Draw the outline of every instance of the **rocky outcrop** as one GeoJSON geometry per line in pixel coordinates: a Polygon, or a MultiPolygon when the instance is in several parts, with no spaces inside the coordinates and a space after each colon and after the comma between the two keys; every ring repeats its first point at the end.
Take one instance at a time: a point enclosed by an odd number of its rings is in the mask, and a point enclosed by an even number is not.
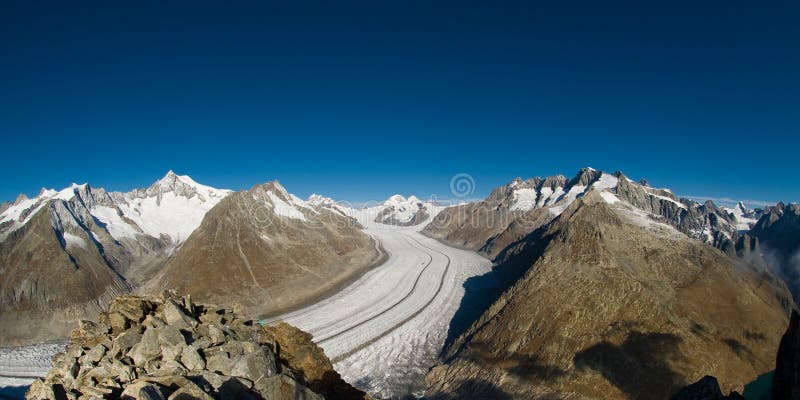
{"type": "Polygon", "coordinates": [[[771,391],[771,396],[772,400],[794,399],[800,398],[800,314],[795,310],[792,314],[791,320],[788,328],[781,340],[777,356],[771,391]]]}
{"type": "Polygon", "coordinates": [[[652,221],[630,204],[592,190],[571,204],[559,217],[505,249],[503,259],[529,263],[523,276],[510,287],[445,351],[443,364],[432,369],[428,376],[428,397],[439,399],[462,398],[548,398],[665,399],[708,373],[717,377],[724,391],[741,390],[744,384],[773,367],[778,340],[785,329],[792,300],[784,285],[774,275],[688,237],[667,223],[652,221]]]}
{"type": "Polygon", "coordinates": [[[309,335],[285,324],[262,327],[255,321],[246,320],[230,309],[192,303],[188,297],[180,298],[166,293],[159,297],[120,296],[99,317],[100,323],[82,321],[72,334],[72,339],[65,351],[53,357],[53,367],[44,379],[36,380],[26,395],[27,399],[69,399],[76,398],[137,399],[365,399],[369,397],[342,380],[320,348],[313,343],[309,335]]]}

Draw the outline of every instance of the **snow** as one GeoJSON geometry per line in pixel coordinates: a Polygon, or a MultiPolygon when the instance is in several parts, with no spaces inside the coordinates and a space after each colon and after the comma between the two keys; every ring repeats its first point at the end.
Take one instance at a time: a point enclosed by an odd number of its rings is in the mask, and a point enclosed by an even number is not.
{"type": "Polygon", "coordinates": [[[743,231],[750,230],[754,224],[758,222],[758,219],[749,218],[744,215],[747,210],[743,202],[739,202],[734,208],[724,208],[724,210],[735,217],[736,221],[736,230],[743,231]]]}
{"type": "Polygon", "coordinates": [[[391,214],[395,220],[401,223],[406,223],[412,220],[414,216],[421,207],[418,203],[421,203],[419,199],[413,195],[406,199],[401,195],[397,194],[392,196],[384,202],[384,206],[389,207],[395,207],[391,214]]]}
{"type": "Polygon", "coordinates": [[[513,211],[517,210],[526,211],[536,208],[536,202],[538,194],[534,188],[521,188],[513,191],[514,202],[510,209],[513,211]]]}
{"type": "MultiPolygon", "coordinates": [[[[306,221],[306,217],[302,212],[297,209],[295,205],[285,201],[277,195],[270,190],[267,194],[271,203],[272,203],[273,211],[276,215],[299,220],[306,221]]],[[[296,198],[294,199],[301,200],[296,198]]]]}
{"type": "Polygon", "coordinates": [[[615,209],[619,210],[618,214],[622,216],[628,223],[653,231],[660,234],[664,237],[675,239],[683,239],[687,237],[671,225],[664,223],[655,221],[658,217],[634,207],[628,203],[620,202],[615,209]]]}
{"type": "Polygon", "coordinates": [[[490,270],[490,262],[475,253],[448,247],[419,233],[425,223],[412,227],[389,226],[369,221],[365,223],[366,232],[378,240],[389,255],[389,259],[337,294],[300,310],[276,318],[297,326],[311,333],[335,364],[336,369],[348,382],[358,385],[380,398],[405,396],[424,388],[424,378],[429,368],[434,365],[446,339],[449,323],[458,308],[464,293],[463,283],[470,277],[486,273],[490,270]]]}
{"type": "Polygon", "coordinates": [[[599,190],[605,190],[609,189],[616,188],[618,184],[618,178],[610,174],[602,173],[600,178],[595,182],[591,186],[599,190]]]}
{"type": "MultiPolygon", "coordinates": [[[[176,176],[171,170],[165,177],[155,183],[150,187],[158,189],[156,194],[143,196],[144,190],[136,190],[126,193],[120,193],[122,200],[117,203],[118,208],[129,221],[120,216],[115,208],[98,204],[89,209],[90,213],[106,226],[107,231],[116,239],[131,238],[143,233],[158,238],[166,234],[176,243],[182,242],[199,226],[206,212],[231,192],[230,190],[218,189],[197,183],[187,175],[176,176]],[[192,187],[198,195],[190,197],[175,194],[171,186],[173,183],[172,176],[181,184],[192,187]]],[[[59,191],[44,188],[37,198],[24,200],[8,209],[0,215],[0,221],[11,220],[17,221],[5,235],[22,226],[50,200],[74,201],[76,190],[87,190],[87,184],[73,184],[59,191]],[[36,207],[20,222],[20,217],[25,209],[36,207]]],[[[78,245],[77,240],[70,243],[78,245]]]]}
{"type": "Polygon", "coordinates": [[[669,197],[660,195],[654,193],[648,192],[649,195],[658,199],[674,203],[675,204],[679,207],[685,209],[686,207],[684,204],[669,197]]]}
{"type": "Polygon", "coordinates": [[[106,225],[106,228],[114,239],[131,238],[135,238],[137,234],[142,234],[137,228],[123,220],[115,208],[104,206],[97,206],[90,211],[99,221],[106,225]]]}
{"type": "Polygon", "coordinates": [[[75,191],[78,189],[83,189],[86,187],[86,183],[79,185],[75,183],[72,183],[70,187],[64,189],[56,193],[52,198],[57,199],[68,201],[75,197],[75,191]]]}
{"type": "Polygon", "coordinates": [[[320,207],[328,209],[343,216],[347,216],[346,206],[340,204],[336,201],[328,197],[323,196],[316,194],[312,194],[306,202],[306,205],[312,207],[320,207]]]}
{"type": "Polygon", "coordinates": [[[78,247],[86,249],[87,248],[87,244],[84,239],[78,236],[68,232],[62,232],[62,236],[65,242],[66,248],[74,247],[78,247]]]}
{"type": "MultiPolygon", "coordinates": [[[[400,223],[406,223],[412,220],[418,211],[423,207],[430,218],[436,215],[447,206],[439,205],[433,201],[422,201],[417,197],[412,195],[407,198],[401,195],[397,194],[384,201],[379,203],[375,202],[369,202],[364,204],[360,207],[353,207],[346,204],[333,201],[327,202],[317,200],[313,203],[325,207],[349,217],[353,218],[363,226],[374,224],[379,215],[383,221],[388,221],[393,220],[400,223]],[[394,209],[389,212],[385,211],[391,208],[394,209]]],[[[424,221],[416,226],[424,226],[424,221]]]]}
{"type": "MultiPolygon", "coordinates": [[[[174,243],[182,243],[200,225],[206,213],[231,192],[230,190],[218,189],[197,183],[190,177],[186,175],[174,175],[171,170],[164,178],[158,181],[152,186],[158,189],[158,193],[142,197],[132,192],[123,194],[126,201],[117,205],[124,216],[133,221],[143,233],[158,238],[164,235],[169,236],[174,243]],[[171,185],[173,175],[177,177],[177,181],[194,189],[198,195],[188,196],[176,194],[171,185]]],[[[101,209],[98,217],[103,222],[109,225],[109,231],[116,239],[138,235],[138,229],[114,214],[115,210],[101,209]]]]}
{"type": "MultiPolygon", "coordinates": [[[[130,199],[128,204],[120,204],[119,207],[125,216],[134,222],[144,233],[157,238],[162,235],[168,235],[176,243],[184,241],[200,224],[206,213],[222,199],[218,197],[203,201],[196,196],[189,198],[177,195],[173,192],[162,193],[160,204],[156,196],[130,199]]],[[[128,232],[127,228],[115,227],[117,233],[128,232]]]]}
{"type": "Polygon", "coordinates": [[[552,215],[557,216],[561,214],[566,208],[576,200],[578,196],[585,192],[588,187],[581,185],[575,185],[558,201],[557,205],[552,207],[548,210],[552,215]]]}
{"type": "Polygon", "coordinates": [[[559,186],[555,190],[550,196],[547,200],[545,204],[547,206],[555,204],[565,193],[563,188],[559,186]]]}
{"type": "Polygon", "coordinates": [[[605,191],[601,191],[600,194],[604,201],[610,204],[613,204],[620,201],[617,197],[617,196],[612,193],[605,191]]]}
{"type": "Polygon", "coordinates": [[[540,208],[544,206],[545,206],[546,202],[553,193],[553,190],[549,187],[542,187],[540,191],[540,196],[538,201],[536,205],[536,208],[540,208]]]}
{"type": "Polygon", "coordinates": [[[72,185],[60,191],[49,189],[43,189],[39,195],[33,198],[27,198],[11,206],[0,215],[0,222],[9,221],[15,221],[11,228],[0,236],[0,240],[4,239],[7,235],[25,224],[50,200],[56,199],[61,200],[69,200],[74,198],[75,189],[85,187],[86,184],[78,185],[73,183],[72,185]],[[21,218],[23,213],[30,209],[25,218],[21,218]]]}

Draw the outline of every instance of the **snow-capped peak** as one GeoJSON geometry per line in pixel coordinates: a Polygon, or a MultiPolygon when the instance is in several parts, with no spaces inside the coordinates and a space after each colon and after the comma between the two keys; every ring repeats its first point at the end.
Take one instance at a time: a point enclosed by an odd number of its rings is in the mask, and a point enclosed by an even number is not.
{"type": "Polygon", "coordinates": [[[724,208],[725,212],[733,215],[735,219],[736,223],[736,229],[740,231],[750,230],[754,224],[758,221],[757,215],[753,211],[749,210],[743,202],[739,201],[734,208],[724,208]]]}
{"type": "Polygon", "coordinates": [[[338,204],[334,199],[314,193],[309,196],[309,197],[306,201],[307,205],[318,206],[329,206],[338,204]]]}
{"type": "Polygon", "coordinates": [[[749,211],[743,201],[739,201],[736,206],[737,210],[743,214],[749,211]]]}
{"type": "Polygon", "coordinates": [[[383,204],[388,205],[401,204],[406,202],[406,198],[403,195],[397,194],[390,196],[383,204]]]}
{"type": "Polygon", "coordinates": [[[187,175],[178,175],[170,169],[164,177],[156,181],[146,189],[136,189],[127,193],[112,193],[114,199],[117,207],[96,206],[93,211],[101,221],[113,227],[112,235],[117,238],[124,236],[135,236],[141,232],[157,238],[167,234],[174,243],[182,242],[197,228],[208,210],[212,208],[232,191],[224,189],[219,189],[200,184],[187,175]],[[133,228],[128,221],[132,221],[138,228],[133,228]],[[117,208],[125,218],[118,215],[117,208]]]}

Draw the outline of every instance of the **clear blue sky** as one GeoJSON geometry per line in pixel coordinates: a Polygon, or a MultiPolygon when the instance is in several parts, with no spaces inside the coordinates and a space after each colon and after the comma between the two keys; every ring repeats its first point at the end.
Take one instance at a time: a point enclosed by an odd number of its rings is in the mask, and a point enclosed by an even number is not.
{"type": "Polygon", "coordinates": [[[730,1],[540,2],[478,4],[437,2],[297,3],[296,8],[265,2],[225,2],[231,5],[196,2],[59,2],[5,1],[0,4],[0,199],[11,200],[20,192],[35,194],[41,186],[61,188],[76,180],[115,191],[146,186],[170,169],[214,186],[241,189],[276,178],[299,196],[317,192],[350,201],[381,199],[395,192],[448,197],[450,176],[463,171],[476,177],[476,198],[513,178],[562,173],[571,176],[583,165],[649,179],[653,185],[673,188],[679,194],[766,200],[800,201],[800,3],[730,1]]]}

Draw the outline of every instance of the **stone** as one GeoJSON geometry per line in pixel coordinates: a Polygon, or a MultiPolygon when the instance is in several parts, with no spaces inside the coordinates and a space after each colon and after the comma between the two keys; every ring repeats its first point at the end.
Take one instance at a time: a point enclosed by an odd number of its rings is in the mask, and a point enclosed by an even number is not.
{"type": "Polygon", "coordinates": [[[217,345],[225,343],[226,339],[225,333],[219,328],[215,325],[211,324],[212,325],[208,325],[208,338],[212,345],[217,345]]]}
{"type": "Polygon", "coordinates": [[[225,375],[230,375],[233,365],[233,361],[229,358],[228,358],[226,353],[222,352],[218,352],[210,357],[206,357],[206,368],[210,371],[219,373],[225,375]]]}
{"type": "Polygon", "coordinates": [[[78,328],[72,331],[70,337],[72,341],[86,348],[90,348],[106,339],[105,336],[109,331],[109,326],[85,320],[80,320],[78,328]]]}
{"type": "Polygon", "coordinates": [[[124,383],[133,381],[136,377],[135,370],[131,367],[122,363],[122,362],[116,359],[111,359],[109,368],[111,372],[119,381],[124,383]]]}
{"type": "Polygon", "coordinates": [[[325,398],[314,392],[310,389],[301,385],[295,380],[285,375],[281,374],[266,378],[254,383],[254,387],[263,398],[274,400],[293,400],[297,399],[312,400],[321,400],[325,398]]]}
{"type": "Polygon", "coordinates": [[[184,310],[171,299],[167,299],[164,304],[164,309],[163,313],[165,322],[169,325],[171,325],[181,329],[191,330],[198,325],[197,320],[185,313],[184,310]]]}
{"type": "Polygon", "coordinates": [[[141,323],[147,315],[151,314],[155,310],[156,306],[155,302],[151,299],[130,295],[124,295],[116,298],[109,306],[109,311],[117,312],[129,320],[136,323],[141,323]]]}
{"type": "Polygon", "coordinates": [[[206,366],[205,362],[198,352],[196,348],[192,345],[188,345],[183,347],[180,358],[181,363],[189,370],[203,370],[206,366]]]}
{"type": "Polygon", "coordinates": [[[142,326],[146,327],[147,328],[155,328],[160,327],[166,325],[166,322],[160,318],[156,317],[152,315],[149,315],[145,317],[145,318],[142,322],[142,326]]]}
{"type": "Polygon", "coordinates": [[[223,324],[224,322],[223,320],[224,310],[216,309],[210,309],[204,313],[199,316],[199,319],[202,323],[211,325],[212,324],[223,324]]]}
{"type": "Polygon", "coordinates": [[[243,343],[237,340],[235,341],[230,341],[220,347],[223,349],[221,350],[227,353],[229,358],[233,358],[241,355],[245,352],[243,343]]]}
{"type": "Polygon", "coordinates": [[[151,376],[159,377],[166,376],[185,376],[188,371],[183,365],[176,361],[169,360],[161,363],[158,369],[150,372],[151,376]]]}
{"type": "Polygon", "coordinates": [[[141,340],[135,345],[131,349],[127,354],[128,356],[132,358],[136,366],[144,367],[148,361],[154,360],[161,355],[161,347],[159,344],[159,337],[155,329],[147,329],[142,336],[141,340]]]}
{"type": "Polygon", "coordinates": [[[276,359],[273,353],[269,350],[259,346],[257,350],[241,355],[234,359],[230,374],[228,375],[245,378],[255,382],[257,382],[265,378],[276,375],[277,371],[276,359]]]}
{"type": "Polygon", "coordinates": [[[171,394],[168,398],[168,400],[215,400],[209,394],[204,392],[201,388],[190,381],[187,380],[187,383],[182,386],[176,391],[171,394]]]}
{"type": "MultiPolygon", "coordinates": [[[[310,336],[286,327],[271,345],[262,344],[255,340],[260,328],[254,322],[239,317],[228,310],[219,311],[219,324],[199,324],[192,316],[193,312],[204,316],[212,309],[192,304],[188,297],[176,303],[175,297],[165,297],[163,301],[141,300],[135,296],[123,296],[113,301],[102,317],[103,323],[83,322],[75,331],[74,340],[52,359],[53,367],[44,378],[33,383],[26,399],[67,399],[82,400],[116,398],[132,400],[199,399],[245,400],[278,399],[301,399],[312,400],[324,398],[322,392],[307,386],[307,377],[299,366],[316,364],[304,357],[325,356],[306,343],[310,336]],[[291,366],[279,361],[273,348],[282,349],[285,358],[297,361],[291,366]],[[289,352],[304,348],[305,354],[298,358],[289,352]],[[297,344],[287,335],[300,334],[297,344]],[[280,347],[283,340],[288,345],[280,347]]],[[[337,399],[365,399],[362,392],[350,387],[358,396],[330,396],[337,399]]],[[[327,393],[344,394],[323,386],[327,393]]],[[[330,364],[325,357],[321,365],[330,364]]]]}
{"type": "Polygon", "coordinates": [[[253,383],[248,380],[236,377],[230,378],[223,382],[218,389],[219,397],[222,400],[237,400],[258,399],[252,391],[253,383]]]}
{"type": "Polygon", "coordinates": [[[139,381],[128,385],[122,393],[121,398],[123,400],[166,400],[162,388],[155,384],[143,381],[139,381]]]}
{"type": "Polygon", "coordinates": [[[106,347],[101,344],[97,344],[88,351],[85,355],[89,361],[96,363],[100,361],[103,357],[107,351],[106,347]]]}
{"type": "Polygon", "coordinates": [[[191,371],[191,375],[186,376],[205,391],[217,391],[222,385],[229,378],[223,375],[206,370],[201,370],[199,371],[191,371]]]}
{"type": "Polygon", "coordinates": [[[109,312],[104,312],[100,314],[99,321],[100,322],[110,327],[113,334],[118,334],[128,329],[131,325],[131,321],[122,314],[115,311],[109,312]]]}
{"type": "Polygon", "coordinates": [[[110,353],[112,357],[116,357],[121,356],[127,354],[130,349],[142,340],[142,335],[137,332],[132,330],[129,330],[122,333],[116,337],[111,348],[110,353]]]}
{"type": "Polygon", "coordinates": [[[156,330],[158,336],[158,340],[161,345],[170,346],[181,346],[186,344],[186,340],[184,336],[177,327],[168,325],[154,329],[156,330]]]}

